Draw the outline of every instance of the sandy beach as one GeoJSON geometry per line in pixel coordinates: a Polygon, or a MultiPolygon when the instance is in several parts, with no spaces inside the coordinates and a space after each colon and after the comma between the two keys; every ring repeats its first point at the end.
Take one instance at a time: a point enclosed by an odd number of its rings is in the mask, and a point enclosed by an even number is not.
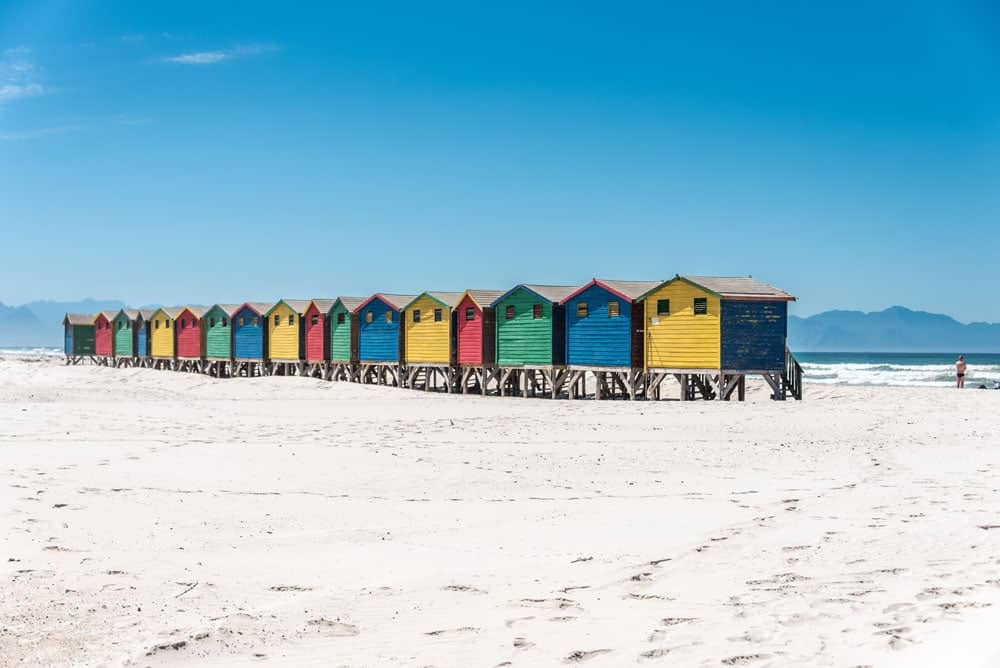
{"type": "Polygon", "coordinates": [[[807,386],[805,402],[772,402],[755,386],[747,403],[554,401],[450,396],[298,378],[226,380],[151,370],[61,366],[61,360],[0,359],[0,528],[4,536],[0,598],[0,665],[197,665],[438,666],[838,666],[995,665],[1000,614],[1000,391],[807,386]]]}

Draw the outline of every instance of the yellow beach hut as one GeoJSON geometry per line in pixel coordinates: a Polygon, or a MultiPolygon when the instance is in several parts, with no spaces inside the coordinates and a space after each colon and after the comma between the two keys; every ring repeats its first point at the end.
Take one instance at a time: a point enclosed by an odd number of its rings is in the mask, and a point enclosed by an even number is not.
{"type": "Polygon", "coordinates": [[[420,294],[403,308],[404,333],[404,364],[406,369],[405,386],[413,388],[419,387],[425,390],[436,389],[440,380],[445,391],[451,391],[454,384],[454,376],[452,368],[455,363],[455,346],[453,342],[452,312],[465,293],[429,291],[420,294]]]}
{"type": "Polygon", "coordinates": [[[283,300],[279,300],[266,314],[268,358],[266,366],[268,374],[281,375],[293,375],[301,372],[304,358],[304,336],[303,317],[310,304],[309,300],[283,300]]]}
{"type": "Polygon", "coordinates": [[[647,377],[646,393],[658,393],[660,383],[672,374],[680,379],[683,399],[693,399],[699,392],[703,398],[728,399],[735,389],[743,399],[745,375],[762,374],[775,391],[775,398],[783,399],[786,389],[801,397],[800,372],[787,350],[787,303],[796,299],[782,290],[748,277],[704,277],[679,275],[660,284],[640,297],[644,302],[644,364],[647,377]]]}
{"type": "Polygon", "coordinates": [[[175,362],[175,335],[174,326],[176,318],[183,312],[184,307],[163,307],[154,311],[148,322],[150,346],[150,355],[153,360],[153,369],[172,369],[175,362]]]}

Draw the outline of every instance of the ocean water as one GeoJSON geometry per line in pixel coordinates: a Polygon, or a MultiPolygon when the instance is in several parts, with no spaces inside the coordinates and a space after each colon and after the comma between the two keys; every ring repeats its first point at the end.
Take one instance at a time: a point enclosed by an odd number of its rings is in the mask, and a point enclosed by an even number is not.
{"type": "MultiPolygon", "coordinates": [[[[879,385],[949,387],[955,384],[955,364],[958,354],[948,353],[793,353],[803,369],[806,382],[815,383],[857,385],[879,385]]],[[[966,388],[978,388],[981,384],[992,390],[1000,379],[1000,354],[981,354],[972,353],[964,355],[968,366],[966,378],[966,388]]]]}
{"type": "Polygon", "coordinates": [[[28,357],[53,356],[63,356],[63,349],[56,347],[0,347],[0,356],[15,357],[19,356],[28,357]]]}

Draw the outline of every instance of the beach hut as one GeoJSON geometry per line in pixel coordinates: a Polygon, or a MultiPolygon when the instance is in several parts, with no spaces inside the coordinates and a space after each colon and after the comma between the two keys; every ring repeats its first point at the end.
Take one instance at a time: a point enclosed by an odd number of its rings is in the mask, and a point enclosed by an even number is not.
{"type": "Polygon", "coordinates": [[[241,375],[249,377],[264,375],[268,346],[268,329],[266,325],[266,315],[275,304],[269,303],[255,303],[247,302],[236,309],[232,316],[234,369],[231,374],[235,376],[241,375]]]}
{"type": "Polygon", "coordinates": [[[503,291],[469,289],[464,292],[455,310],[455,342],[459,385],[463,394],[471,390],[485,394],[492,383],[499,383],[499,374],[496,367],[496,325],[495,310],[491,304],[504,295],[503,291]]]}
{"type": "Polygon", "coordinates": [[[149,321],[149,345],[153,368],[170,370],[174,368],[176,363],[175,328],[175,321],[184,309],[180,307],[162,307],[155,310],[149,321]]]}
{"type": "Polygon", "coordinates": [[[86,314],[75,314],[67,313],[63,319],[64,331],[64,352],[67,364],[75,365],[82,361],[84,357],[89,357],[94,361],[95,349],[95,338],[94,315],[86,314]]]}
{"type": "Polygon", "coordinates": [[[358,339],[359,375],[361,382],[380,384],[400,385],[405,339],[405,329],[400,327],[401,310],[407,304],[414,300],[417,295],[389,294],[377,293],[364,301],[354,310],[357,317],[358,339]]]}
{"type": "Polygon", "coordinates": [[[403,307],[404,345],[403,362],[406,368],[404,386],[412,388],[420,387],[425,390],[436,389],[439,382],[447,392],[457,385],[454,370],[456,362],[456,348],[453,337],[452,314],[464,294],[457,292],[427,291],[420,294],[403,307]]]}
{"type": "Polygon", "coordinates": [[[595,398],[614,398],[619,395],[634,399],[643,377],[643,313],[641,296],[659,285],[660,281],[623,281],[592,279],[561,301],[565,309],[566,329],[566,363],[570,370],[567,382],[570,399],[579,396],[585,391],[587,374],[593,374],[595,382],[595,398]]]}
{"type": "Polygon", "coordinates": [[[233,349],[233,316],[241,305],[237,304],[216,304],[209,308],[201,319],[201,326],[203,331],[205,368],[205,373],[217,377],[227,377],[232,375],[233,349]]]}
{"type": "Polygon", "coordinates": [[[303,343],[304,373],[312,377],[327,378],[327,363],[330,357],[330,340],[328,330],[328,314],[334,303],[335,299],[314,299],[309,301],[303,316],[303,343]]]}
{"type": "Polygon", "coordinates": [[[647,392],[655,394],[663,380],[672,374],[681,381],[683,399],[693,398],[698,394],[705,398],[729,399],[735,389],[743,400],[746,375],[762,375],[772,388],[774,399],[784,399],[789,392],[796,398],[801,398],[801,370],[787,349],[787,303],[796,299],[792,295],[749,277],[705,277],[679,275],[660,284],[642,296],[645,302],[645,364],[648,377],[647,392]]]}
{"type": "Polygon", "coordinates": [[[329,325],[329,354],[330,362],[327,379],[332,380],[358,381],[358,335],[357,316],[354,312],[365,300],[361,298],[351,297],[339,297],[334,302],[327,314],[327,318],[329,325]]]}
{"type": "Polygon", "coordinates": [[[300,373],[304,356],[304,336],[303,317],[309,305],[309,300],[280,300],[265,314],[268,333],[268,351],[266,367],[268,373],[278,375],[292,375],[300,373]]]}
{"type": "Polygon", "coordinates": [[[156,309],[139,309],[135,322],[135,349],[137,366],[143,368],[152,366],[152,360],[150,347],[151,341],[150,331],[152,318],[156,309]]]}
{"type": "Polygon", "coordinates": [[[112,326],[115,314],[107,311],[103,311],[98,313],[94,319],[94,344],[96,360],[99,365],[109,366],[113,365],[114,353],[114,340],[112,326]]]}
{"type": "Polygon", "coordinates": [[[505,293],[492,304],[496,314],[496,363],[500,376],[500,395],[519,392],[524,396],[539,392],[556,397],[566,380],[565,357],[565,322],[563,300],[575,291],[576,287],[527,284],[520,284],[505,293]]]}
{"type": "Polygon", "coordinates": [[[136,349],[136,321],[139,314],[138,310],[122,308],[115,316],[112,321],[113,345],[113,351],[116,367],[131,366],[135,365],[136,349]]]}
{"type": "Polygon", "coordinates": [[[176,362],[176,370],[201,373],[204,366],[204,347],[202,319],[208,309],[200,306],[185,306],[175,318],[176,362]]]}

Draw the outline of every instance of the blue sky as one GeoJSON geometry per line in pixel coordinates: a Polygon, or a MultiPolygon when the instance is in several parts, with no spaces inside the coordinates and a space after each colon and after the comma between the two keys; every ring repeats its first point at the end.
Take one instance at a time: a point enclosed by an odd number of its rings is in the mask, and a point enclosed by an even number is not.
{"type": "Polygon", "coordinates": [[[162,3],[0,0],[0,238],[6,251],[0,267],[0,300],[11,305],[37,299],[117,298],[137,303],[201,303],[447,289],[509,287],[518,282],[582,283],[592,277],[658,279],[676,274],[753,275],[797,294],[799,315],[835,308],[877,309],[894,304],[948,313],[962,320],[1000,320],[1000,76],[1000,13],[988,2],[787,3],[507,3],[487,10],[478,3],[279,3],[162,3]]]}

